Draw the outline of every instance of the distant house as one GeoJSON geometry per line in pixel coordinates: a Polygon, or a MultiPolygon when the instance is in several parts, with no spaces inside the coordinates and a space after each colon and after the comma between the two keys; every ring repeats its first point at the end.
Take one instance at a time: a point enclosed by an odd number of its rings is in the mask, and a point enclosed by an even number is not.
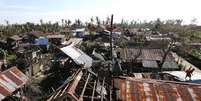
{"type": "Polygon", "coordinates": [[[74,30],[72,30],[73,34],[72,32],[73,36],[80,37],[84,37],[85,33],[85,28],[78,28],[74,30]]]}
{"type": "Polygon", "coordinates": [[[28,34],[28,35],[30,43],[37,45],[48,45],[48,38],[47,40],[46,36],[51,33],[45,33],[47,34],[40,32],[31,32],[29,33],[28,34]]]}
{"type": "Polygon", "coordinates": [[[56,45],[61,45],[61,42],[62,44],[65,40],[65,35],[63,35],[59,33],[49,33],[35,32],[31,32],[28,34],[30,42],[36,45],[43,46],[49,45],[49,43],[52,43],[56,45]]]}
{"type": "Polygon", "coordinates": [[[111,31],[115,34],[121,35],[123,30],[121,29],[123,28],[118,27],[112,30],[114,31],[111,31]]]}
{"type": "MultiPolygon", "coordinates": [[[[153,71],[158,70],[159,66],[159,64],[162,60],[164,56],[164,53],[162,49],[146,49],[128,48],[122,48],[124,49],[120,49],[116,51],[120,53],[119,55],[121,56],[119,56],[122,61],[122,66],[128,69],[130,68],[134,68],[135,67],[134,71],[142,71],[140,70],[147,71],[153,71]]],[[[179,70],[178,66],[174,60],[174,58],[171,53],[169,53],[166,58],[165,62],[162,66],[163,70],[179,70]]]]}
{"type": "Polygon", "coordinates": [[[22,44],[22,38],[21,37],[17,35],[13,35],[13,36],[7,38],[7,42],[8,48],[9,48],[13,49],[18,47],[21,42],[22,44]]]}
{"type": "Polygon", "coordinates": [[[71,30],[70,28],[65,28],[61,30],[60,33],[63,34],[70,34],[71,30]]]}
{"type": "Polygon", "coordinates": [[[48,35],[46,36],[49,42],[50,42],[56,45],[61,45],[65,40],[65,35],[57,34],[51,34],[53,35],[48,35]]]}

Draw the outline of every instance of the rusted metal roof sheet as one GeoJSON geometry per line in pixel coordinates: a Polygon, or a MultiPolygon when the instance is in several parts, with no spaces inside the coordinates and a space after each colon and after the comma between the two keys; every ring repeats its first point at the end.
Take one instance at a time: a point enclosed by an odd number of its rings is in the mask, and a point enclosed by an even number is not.
{"type": "Polygon", "coordinates": [[[22,73],[19,69],[16,68],[18,67],[13,67],[5,71],[0,73],[0,100],[2,100],[8,96],[12,95],[13,92],[24,85],[28,80],[28,77],[22,73]]]}
{"type": "Polygon", "coordinates": [[[118,89],[116,92],[117,96],[116,100],[125,101],[201,101],[201,85],[197,84],[187,83],[182,83],[171,81],[160,80],[146,79],[135,79],[131,77],[121,77],[117,78],[114,78],[114,87],[118,89]]]}
{"type": "Polygon", "coordinates": [[[69,44],[75,45],[73,46],[80,45],[81,44],[83,39],[81,38],[70,38],[69,40],[62,43],[64,45],[71,45],[69,44]]]}
{"type": "MultiPolygon", "coordinates": [[[[141,53],[139,57],[136,58],[138,59],[136,60],[158,60],[158,61],[162,60],[163,56],[164,56],[164,52],[160,49],[141,49],[141,53]]],[[[128,62],[132,61],[136,56],[139,56],[138,55],[140,51],[140,49],[132,48],[125,48],[121,49],[118,49],[118,50],[120,53],[120,57],[124,60],[128,62]]],[[[168,54],[167,58],[165,59],[168,60],[173,60],[173,56],[172,58],[171,54],[168,54]]]]}
{"type": "Polygon", "coordinates": [[[75,100],[76,101],[78,101],[79,98],[78,97],[77,95],[76,97],[75,90],[77,88],[79,81],[80,81],[83,74],[82,70],[81,73],[80,71],[76,77],[75,77],[73,82],[72,82],[67,90],[67,94],[69,94],[71,98],[75,100]]]}

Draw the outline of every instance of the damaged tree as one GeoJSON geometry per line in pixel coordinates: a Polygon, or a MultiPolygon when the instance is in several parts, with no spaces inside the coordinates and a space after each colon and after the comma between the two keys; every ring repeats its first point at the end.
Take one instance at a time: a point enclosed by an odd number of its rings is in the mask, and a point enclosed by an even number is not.
{"type": "Polygon", "coordinates": [[[165,64],[166,59],[168,55],[172,50],[174,48],[175,42],[176,41],[175,38],[172,37],[169,43],[168,44],[167,49],[163,49],[164,54],[160,63],[159,64],[159,71],[161,72],[163,68],[162,69],[164,62],[165,64]]]}

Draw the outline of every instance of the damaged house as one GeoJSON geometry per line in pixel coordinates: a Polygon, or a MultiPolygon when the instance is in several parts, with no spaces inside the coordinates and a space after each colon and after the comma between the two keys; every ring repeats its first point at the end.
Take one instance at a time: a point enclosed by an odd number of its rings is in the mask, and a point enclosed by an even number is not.
{"type": "Polygon", "coordinates": [[[65,100],[78,101],[82,100],[83,101],[87,101],[89,100],[94,101],[107,100],[107,95],[109,95],[105,87],[106,86],[105,79],[101,80],[96,77],[96,75],[92,74],[89,72],[85,70],[78,69],[70,78],[71,79],[67,79],[64,84],[57,89],[48,99],[47,101],[52,101],[65,100]]]}
{"type": "Polygon", "coordinates": [[[65,35],[57,34],[52,34],[54,35],[49,35],[45,36],[49,39],[47,40],[53,44],[57,45],[61,45],[65,40],[65,35]]]}
{"type": "Polygon", "coordinates": [[[20,43],[22,43],[22,39],[24,38],[21,38],[21,37],[17,35],[13,35],[13,36],[7,38],[7,47],[11,49],[14,49],[19,47],[20,43]]]}
{"type": "Polygon", "coordinates": [[[60,48],[60,51],[65,54],[65,56],[61,55],[59,55],[60,57],[57,56],[57,59],[53,61],[59,61],[61,67],[62,63],[64,67],[62,68],[73,68],[75,69],[71,76],[68,77],[60,87],[56,90],[51,95],[48,99],[48,101],[68,100],[72,100],[77,101],[82,100],[86,101],[87,100],[97,101],[103,99],[105,100],[107,95],[108,95],[107,91],[105,87],[106,84],[104,79],[97,78],[97,74],[92,71],[91,68],[93,60],[93,59],[86,54],[84,52],[77,48],[72,44],[71,45],[60,48]],[[72,62],[76,64],[74,65],[70,65],[72,62]]]}
{"type": "Polygon", "coordinates": [[[50,46],[50,43],[56,45],[62,45],[62,43],[66,41],[66,39],[65,35],[64,35],[57,33],[50,33],[34,32],[30,32],[28,35],[30,42],[31,43],[39,46],[44,50],[46,51],[49,50],[50,46]]]}
{"type": "MultiPolygon", "coordinates": [[[[122,65],[122,69],[129,70],[137,72],[153,72],[158,70],[159,68],[159,64],[162,60],[164,56],[164,53],[162,49],[148,49],[130,48],[122,48],[117,50],[117,53],[119,53],[118,58],[120,58],[122,60],[121,65],[122,65]]],[[[179,68],[175,61],[173,60],[175,60],[171,53],[167,53],[169,54],[167,55],[165,61],[162,66],[162,69],[165,70],[179,70],[179,68]]]]}
{"type": "Polygon", "coordinates": [[[47,61],[44,58],[44,54],[41,53],[41,49],[37,46],[27,43],[24,44],[21,44],[19,49],[18,47],[18,50],[16,50],[16,54],[17,58],[15,62],[15,64],[19,67],[20,67],[19,69],[23,71],[23,72],[27,74],[25,75],[33,76],[37,74],[37,73],[41,71],[41,69],[43,66],[45,62],[43,61],[47,61]]]}

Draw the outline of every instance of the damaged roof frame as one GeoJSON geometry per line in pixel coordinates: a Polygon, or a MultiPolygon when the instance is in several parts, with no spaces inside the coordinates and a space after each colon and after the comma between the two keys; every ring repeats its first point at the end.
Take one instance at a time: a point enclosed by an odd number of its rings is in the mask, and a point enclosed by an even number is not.
{"type": "MultiPolygon", "coordinates": [[[[74,101],[80,101],[87,97],[91,99],[94,99],[99,98],[95,96],[95,91],[97,84],[97,83],[96,79],[93,83],[93,87],[92,85],[89,84],[92,83],[92,82],[89,81],[91,78],[93,74],[91,74],[91,73],[87,71],[87,73],[83,73],[82,69],[80,69],[75,73],[73,75],[71,81],[63,85],[58,89],[60,90],[54,91],[56,92],[52,95],[51,96],[47,101],[56,101],[56,100],[65,98],[65,96],[69,98],[74,101]],[[81,88],[81,93],[79,96],[78,94],[76,91],[76,89],[80,88],[78,86],[80,83],[84,83],[84,85],[82,89],[81,88]],[[92,92],[91,96],[85,96],[86,89],[87,90],[88,90],[87,86],[89,86],[92,92]],[[87,77],[86,79],[82,79],[85,77],[87,77]]],[[[96,76],[95,74],[94,76],[96,76]]]]}

